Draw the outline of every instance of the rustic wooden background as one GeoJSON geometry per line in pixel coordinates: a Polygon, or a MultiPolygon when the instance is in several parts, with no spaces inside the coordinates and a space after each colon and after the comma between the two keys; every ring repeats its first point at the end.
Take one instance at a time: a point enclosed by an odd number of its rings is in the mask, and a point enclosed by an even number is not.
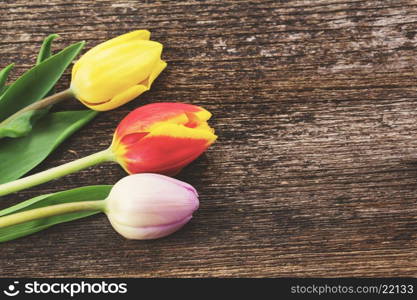
{"type": "MultiPolygon", "coordinates": [[[[126,106],[103,114],[60,147],[37,171],[76,159],[106,147],[119,120],[138,105],[161,101],[180,101],[202,105],[214,113],[212,123],[220,137],[216,145],[178,176],[194,185],[201,193],[201,207],[193,220],[182,230],[168,238],[152,241],[128,241],[115,233],[103,215],[57,226],[42,233],[0,245],[0,276],[173,277],[385,276],[417,276],[417,85],[416,81],[417,43],[417,1],[320,0],[288,1],[109,1],[65,1],[9,0],[0,2],[0,68],[15,61],[14,78],[33,64],[41,41],[47,34],[58,33],[62,36],[55,44],[55,50],[82,39],[87,41],[87,49],[107,39],[134,29],[148,28],[153,34],[153,39],[165,44],[164,57],[170,64],[148,93],[126,106]]],[[[117,165],[108,164],[83,171],[42,186],[8,197],[1,207],[41,194],[92,184],[112,184],[125,175],[117,165]]],[[[81,105],[74,100],[57,109],[80,109],[81,105]]],[[[68,75],[61,80],[60,88],[68,87],[69,79],[68,75]]]]}

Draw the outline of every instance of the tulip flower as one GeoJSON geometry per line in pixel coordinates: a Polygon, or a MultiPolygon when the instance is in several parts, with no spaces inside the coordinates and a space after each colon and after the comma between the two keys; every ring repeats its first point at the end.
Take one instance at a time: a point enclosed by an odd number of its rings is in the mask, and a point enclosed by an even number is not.
{"type": "Polygon", "coordinates": [[[107,214],[109,220],[115,230],[127,239],[144,240],[160,238],[168,235],[178,230],[191,220],[192,215],[199,207],[198,193],[190,184],[162,175],[145,173],[127,176],[115,184],[105,200],[87,201],[53,205],[9,215],[4,217],[0,217],[0,228],[6,227],[38,219],[80,211],[101,211],[107,214]]]}
{"type": "Polygon", "coordinates": [[[192,217],[193,212],[197,210],[199,206],[198,195],[197,191],[190,185],[181,181],[162,175],[145,173],[128,176],[119,181],[112,189],[106,201],[106,213],[114,229],[123,236],[129,239],[150,239],[162,237],[176,231],[189,221],[192,217]]]}
{"type": "Polygon", "coordinates": [[[168,175],[175,175],[185,166],[197,158],[210,145],[216,140],[213,129],[207,123],[211,116],[210,112],[197,106],[179,103],[158,103],[145,106],[130,113],[119,125],[116,130],[111,148],[121,166],[130,174],[146,172],[160,173],[168,175]]]}
{"type": "Polygon", "coordinates": [[[150,41],[150,32],[146,30],[136,30],[109,40],[96,46],[85,53],[73,66],[70,88],[36,102],[13,114],[9,119],[13,119],[27,111],[38,110],[61,101],[75,97],[86,106],[96,111],[105,111],[114,109],[134,99],[149,89],[154,81],[167,65],[165,61],[161,60],[163,45],[154,41],[150,41]]]}
{"type": "Polygon", "coordinates": [[[137,30],[112,39],[93,48],[83,55],[74,65],[72,71],[72,76],[71,89],[75,97],[88,107],[94,110],[104,111],[116,108],[130,101],[149,89],[153,82],[166,66],[166,62],[161,60],[161,55],[163,47],[160,43],[149,40],[150,36],[150,32],[146,30],[137,30]]]}
{"type": "Polygon", "coordinates": [[[111,146],[107,149],[72,162],[14,181],[0,185],[0,196],[25,189],[86,168],[104,162],[118,162],[129,174],[142,173],[157,173],[167,175],[175,175],[204,152],[217,138],[212,128],[207,123],[211,116],[210,112],[201,107],[193,105],[180,103],[155,103],[140,107],[128,114],[120,123],[115,132],[111,146]]]}

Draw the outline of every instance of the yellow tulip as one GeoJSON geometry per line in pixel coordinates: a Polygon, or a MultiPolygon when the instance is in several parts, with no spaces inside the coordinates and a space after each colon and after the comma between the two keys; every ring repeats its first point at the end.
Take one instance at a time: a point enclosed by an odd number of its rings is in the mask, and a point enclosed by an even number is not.
{"type": "Polygon", "coordinates": [[[163,45],[154,41],[150,41],[150,32],[146,30],[137,30],[109,40],[94,47],[84,54],[74,65],[72,71],[72,79],[70,87],[65,90],[47,97],[23,108],[1,122],[0,125],[7,124],[28,112],[43,109],[61,101],[75,97],[86,106],[97,111],[105,111],[117,108],[139,96],[150,88],[153,82],[168,64],[161,59],[163,45]]]}
{"type": "Polygon", "coordinates": [[[144,92],[150,89],[152,83],[168,64],[161,59],[161,55],[163,47],[160,43],[154,41],[150,41],[150,32],[146,30],[138,30],[117,37],[98,45],[87,52],[76,62],[72,70],[72,77],[70,89],[75,97],[80,100],[83,104],[94,110],[103,111],[114,109],[132,100],[140,95],[144,92]]]}

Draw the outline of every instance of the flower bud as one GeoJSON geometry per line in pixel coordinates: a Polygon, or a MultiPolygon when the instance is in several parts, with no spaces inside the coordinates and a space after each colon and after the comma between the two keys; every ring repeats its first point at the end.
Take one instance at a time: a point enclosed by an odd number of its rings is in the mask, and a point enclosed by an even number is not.
{"type": "Polygon", "coordinates": [[[190,185],[184,182],[162,175],[147,173],[132,175],[125,177],[115,184],[106,200],[106,213],[114,229],[124,237],[130,239],[154,239],[166,236],[178,230],[190,220],[194,211],[198,210],[199,204],[197,191],[190,185]]]}
{"type": "Polygon", "coordinates": [[[161,58],[163,46],[159,42],[150,41],[150,32],[146,30],[137,30],[112,39],[98,45],[87,52],[76,62],[72,70],[72,76],[71,89],[77,99],[90,108],[94,110],[103,111],[114,109],[132,100],[144,92],[150,89],[152,83],[167,65],[161,58]]]}
{"type": "Polygon", "coordinates": [[[210,112],[198,106],[180,103],[155,103],[140,107],[133,111],[124,118],[116,129],[111,149],[117,160],[126,171],[131,174],[140,173],[158,173],[168,175],[174,175],[204,152],[217,138],[212,128],[207,123],[211,116],[210,112]]]}

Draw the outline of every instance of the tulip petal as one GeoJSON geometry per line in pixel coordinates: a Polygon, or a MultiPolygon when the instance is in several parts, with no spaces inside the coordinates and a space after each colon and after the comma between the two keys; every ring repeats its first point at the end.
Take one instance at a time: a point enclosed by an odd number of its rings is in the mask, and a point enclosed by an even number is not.
{"type": "Polygon", "coordinates": [[[132,175],[123,178],[114,185],[107,198],[104,210],[114,229],[123,236],[130,239],[153,239],[165,236],[179,229],[192,218],[192,214],[199,208],[198,192],[189,184],[169,177],[157,174],[144,173],[132,175]]]}
{"type": "Polygon", "coordinates": [[[137,227],[129,226],[121,224],[114,220],[109,215],[109,220],[115,230],[124,237],[128,239],[141,240],[147,240],[161,238],[169,235],[173,233],[178,230],[191,220],[192,216],[188,216],[180,221],[170,224],[165,225],[142,227],[137,227]]]}
{"type": "Polygon", "coordinates": [[[134,40],[150,40],[150,32],[147,30],[136,30],[119,36],[102,43],[94,47],[85,53],[74,65],[72,72],[72,77],[73,79],[82,62],[86,60],[90,57],[93,56],[99,52],[114,46],[134,40]]]}
{"type": "Polygon", "coordinates": [[[156,174],[136,174],[124,178],[115,184],[107,199],[106,210],[111,219],[120,224],[125,225],[139,227],[146,227],[173,224],[189,216],[199,208],[198,194],[185,183],[179,183],[164,176],[156,174]]]}
{"type": "Polygon", "coordinates": [[[78,99],[91,105],[97,105],[106,102],[134,85],[137,85],[148,79],[158,65],[163,48],[162,44],[152,41],[131,41],[99,52],[82,64],[71,82],[71,88],[78,99]]]}
{"type": "Polygon", "coordinates": [[[109,101],[99,104],[91,104],[81,100],[85,106],[86,105],[88,107],[97,111],[105,111],[113,109],[116,107],[122,106],[124,104],[128,102],[142,94],[144,92],[148,90],[145,86],[141,85],[134,85],[123,92],[119,94],[114,97],[109,101]]]}
{"type": "Polygon", "coordinates": [[[196,114],[201,121],[206,121],[211,117],[211,113],[201,107],[194,105],[182,103],[153,103],[141,107],[129,113],[120,123],[116,130],[115,136],[117,140],[124,136],[134,133],[141,132],[148,132],[165,122],[185,125],[189,120],[191,114],[196,114]]]}
{"type": "Polygon", "coordinates": [[[185,166],[202,154],[218,137],[210,130],[195,128],[189,128],[185,126],[176,124],[165,123],[156,128],[137,143],[132,145],[123,147],[123,160],[118,162],[130,173],[138,173],[147,172],[158,173],[168,175],[175,175],[185,166]]]}
{"type": "Polygon", "coordinates": [[[153,82],[159,75],[167,66],[167,64],[165,61],[161,60],[159,61],[158,61],[149,77],[146,81],[141,84],[144,84],[149,90],[153,82]]]}
{"type": "Polygon", "coordinates": [[[213,134],[213,133],[209,131],[191,128],[182,125],[167,123],[156,128],[151,132],[144,138],[153,138],[164,137],[184,139],[199,140],[206,140],[210,144],[216,140],[217,136],[213,134]]]}

